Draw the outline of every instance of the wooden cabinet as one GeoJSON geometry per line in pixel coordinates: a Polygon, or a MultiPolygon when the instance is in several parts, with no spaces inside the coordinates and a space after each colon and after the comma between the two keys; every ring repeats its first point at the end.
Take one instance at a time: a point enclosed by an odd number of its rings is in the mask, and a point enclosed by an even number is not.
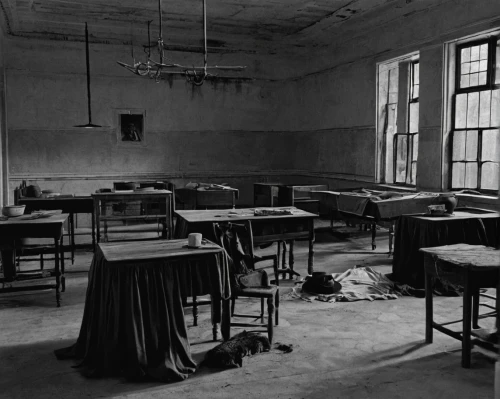
{"type": "Polygon", "coordinates": [[[96,222],[96,240],[100,243],[101,223],[103,223],[104,231],[104,241],[108,241],[108,223],[116,221],[129,222],[145,221],[145,222],[157,220],[162,226],[161,238],[172,238],[172,230],[173,226],[172,217],[172,192],[168,190],[152,190],[150,191],[141,191],[102,193],[98,193],[92,194],[94,202],[94,210],[96,222]]]}

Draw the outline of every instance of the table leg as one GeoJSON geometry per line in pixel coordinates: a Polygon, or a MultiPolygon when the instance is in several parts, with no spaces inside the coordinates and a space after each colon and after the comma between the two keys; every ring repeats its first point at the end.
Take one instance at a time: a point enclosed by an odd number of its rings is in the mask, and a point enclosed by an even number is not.
{"type": "MultiPolygon", "coordinates": [[[[497,343],[500,343],[500,285],[500,276],[498,276],[496,292],[496,313],[497,311],[496,323],[497,343]]],[[[494,398],[496,399],[500,398],[500,356],[498,356],[495,366],[494,394],[494,398]]]]}
{"type": "Polygon", "coordinates": [[[289,279],[293,279],[294,273],[293,271],[294,267],[294,240],[291,240],[289,244],[289,279]]]}
{"type": "Polygon", "coordinates": [[[390,221],[389,232],[389,256],[392,255],[393,249],[394,231],[395,223],[394,221],[390,221]]]}
{"type": "Polygon", "coordinates": [[[57,307],[60,307],[60,299],[61,301],[60,294],[60,268],[59,257],[60,249],[59,240],[57,237],[54,241],[55,247],[55,264],[56,286],[55,285],[56,292],[56,299],[57,307]]]}
{"type": "Polygon", "coordinates": [[[194,294],[192,297],[193,303],[193,326],[197,326],[198,324],[198,307],[197,298],[194,294]]]}
{"type": "Polygon", "coordinates": [[[433,343],[433,287],[432,289],[433,282],[433,278],[426,270],[425,275],[425,296],[426,326],[426,330],[425,339],[426,343],[433,343]]]}
{"type": "Polygon", "coordinates": [[[61,237],[60,254],[60,261],[61,281],[61,292],[65,292],[65,265],[64,252],[63,237],[61,237]]]}
{"type": "Polygon", "coordinates": [[[92,242],[93,250],[95,253],[96,247],[96,238],[95,223],[96,225],[95,218],[95,211],[93,211],[91,215],[91,225],[92,229],[91,233],[92,237],[92,242]]]}
{"type": "Polygon", "coordinates": [[[71,256],[72,264],[74,264],[75,254],[75,230],[74,213],[71,212],[69,216],[70,231],[71,249],[71,256]]]}
{"type": "MultiPolygon", "coordinates": [[[[94,199],[94,205],[95,225],[96,243],[100,243],[100,200],[98,199],[94,199]]],[[[94,252],[96,248],[94,246],[94,252]]]]}
{"type": "Polygon", "coordinates": [[[463,321],[462,344],[462,367],[466,368],[470,368],[471,358],[471,328],[472,306],[472,289],[470,279],[471,278],[470,273],[466,270],[464,278],[463,308],[463,321]]]}
{"type": "Polygon", "coordinates": [[[226,341],[230,339],[230,322],[231,318],[230,309],[230,299],[224,299],[226,300],[222,300],[222,310],[221,331],[222,337],[224,341],[226,341]]]}
{"type": "Polygon", "coordinates": [[[314,237],[313,237],[309,239],[309,243],[308,262],[308,274],[311,275],[314,271],[314,251],[313,247],[314,241],[314,237]]]}
{"type": "Polygon", "coordinates": [[[371,226],[372,245],[372,250],[375,250],[376,248],[376,223],[372,223],[371,226]]]}
{"type": "Polygon", "coordinates": [[[4,279],[5,282],[15,281],[16,277],[16,266],[15,262],[16,258],[16,253],[15,249],[6,249],[1,251],[1,257],[3,269],[4,279]]]}
{"type": "Polygon", "coordinates": [[[480,328],[479,323],[478,325],[479,314],[480,294],[479,289],[475,289],[472,295],[472,328],[476,329],[480,328]]]}

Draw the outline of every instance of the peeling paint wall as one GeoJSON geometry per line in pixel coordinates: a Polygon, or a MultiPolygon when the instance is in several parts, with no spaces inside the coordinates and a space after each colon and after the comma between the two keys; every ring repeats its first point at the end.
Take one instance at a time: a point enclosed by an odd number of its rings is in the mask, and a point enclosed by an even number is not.
{"type": "Polygon", "coordinates": [[[337,186],[336,178],[365,181],[375,181],[376,171],[375,153],[376,137],[376,62],[382,62],[414,52],[420,51],[420,136],[417,189],[426,190],[439,190],[448,188],[442,186],[442,132],[444,51],[444,43],[500,26],[500,3],[496,0],[455,0],[436,4],[429,2],[429,8],[417,13],[409,13],[402,18],[390,19],[391,7],[404,7],[404,2],[388,4],[384,21],[377,26],[369,23],[364,32],[361,25],[332,38],[332,46],[310,50],[309,61],[302,65],[305,76],[291,82],[288,95],[297,99],[297,110],[280,109],[277,127],[295,130],[296,144],[298,149],[295,159],[295,168],[330,175],[330,185],[337,186]]]}

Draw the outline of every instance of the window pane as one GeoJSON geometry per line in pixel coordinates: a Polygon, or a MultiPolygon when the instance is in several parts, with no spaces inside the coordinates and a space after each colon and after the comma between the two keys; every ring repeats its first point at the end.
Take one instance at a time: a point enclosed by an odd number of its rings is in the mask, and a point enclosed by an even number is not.
{"type": "Polygon", "coordinates": [[[414,84],[417,85],[419,84],[419,63],[415,63],[414,66],[414,84]]]}
{"type": "Polygon", "coordinates": [[[466,126],[466,120],[467,98],[467,94],[460,94],[456,96],[455,122],[455,128],[459,129],[461,128],[465,128],[466,126]]]}
{"type": "Polygon", "coordinates": [[[500,40],[497,40],[496,51],[497,57],[496,55],[495,70],[495,84],[500,84],[500,40]]]}
{"type": "Polygon", "coordinates": [[[486,85],[487,79],[487,73],[485,72],[480,72],[479,74],[478,85],[486,85]]]}
{"type": "Polygon", "coordinates": [[[461,63],[470,61],[470,47],[466,47],[468,48],[463,48],[461,52],[461,63]]]}
{"type": "Polygon", "coordinates": [[[410,184],[414,185],[416,184],[416,180],[417,164],[416,162],[413,162],[411,166],[410,183],[410,184]]]}
{"type": "Polygon", "coordinates": [[[478,73],[474,73],[470,75],[469,76],[470,80],[469,83],[470,87],[477,86],[479,81],[479,75],[478,73]]]}
{"type": "Polygon", "coordinates": [[[463,63],[461,66],[461,73],[462,75],[470,73],[470,63],[463,63]]]}
{"type": "Polygon", "coordinates": [[[475,61],[477,62],[473,62],[469,65],[471,66],[470,71],[472,73],[474,73],[479,71],[479,62],[475,61]]]}
{"type": "Polygon", "coordinates": [[[415,85],[413,89],[413,96],[412,98],[414,99],[419,98],[419,85],[415,85]]]}
{"type": "Polygon", "coordinates": [[[476,161],[478,158],[478,131],[471,130],[473,131],[467,131],[466,140],[466,160],[469,161],[476,161]]]}
{"type": "Polygon", "coordinates": [[[464,131],[457,131],[453,132],[453,147],[452,160],[455,161],[460,161],[465,159],[465,142],[466,132],[464,131]]]}
{"type": "Polygon", "coordinates": [[[480,45],[480,59],[483,60],[487,60],[488,58],[488,45],[487,43],[480,45]]]}
{"type": "Polygon", "coordinates": [[[481,161],[500,161],[500,147],[499,149],[500,131],[498,130],[485,130],[482,134],[482,142],[481,161]]]}
{"type": "Polygon", "coordinates": [[[479,63],[479,71],[487,71],[487,60],[481,60],[479,63]]]}
{"type": "Polygon", "coordinates": [[[495,163],[486,163],[482,165],[481,180],[481,188],[484,189],[494,190],[498,190],[499,174],[500,169],[499,164],[495,163]]]}
{"type": "Polygon", "coordinates": [[[478,170],[477,163],[473,162],[474,163],[466,163],[465,182],[465,188],[469,188],[473,189],[478,188],[477,185],[477,176],[478,170]]]}
{"type": "Polygon", "coordinates": [[[396,156],[396,163],[395,178],[395,182],[400,183],[405,183],[406,179],[407,152],[407,135],[397,135],[396,156]]]}
{"type": "Polygon", "coordinates": [[[413,133],[418,132],[419,122],[418,117],[419,119],[419,104],[418,102],[416,103],[410,103],[409,106],[409,133],[413,133]]]}
{"type": "Polygon", "coordinates": [[[452,188],[464,188],[465,186],[465,164],[463,163],[453,163],[452,168],[452,188]]]}
{"type": "Polygon", "coordinates": [[[471,61],[475,61],[479,60],[479,47],[481,46],[474,46],[472,47],[471,48],[471,52],[470,59],[471,61]]]}
{"type": "Polygon", "coordinates": [[[480,96],[479,119],[479,126],[482,127],[489,127],[490,125],[490,115],[491,95],[491,91],[487,90],[489,91],[484,91],[480,92],[480,96]]]}
{"type": "Polygon", "coordinates": [[[492,92],[491,107],[491,126],[494,127],[500,127],[500,90],[493,90],[492,92]]]}
{"type": "Polygon", "coordinates": [[[418,158],[418,134],[414,134],[416,135],[413,135],[413,152],[412,161],[416,161],[418,158]]]}
{"type": "Polygon", "coordinates": [[[469,80],[469,75],[465,75],[461,76],[460,84],[460,88],[465,88],[469,87],[469,83],[470,79],[469,80]]]}
{"type": "Polygon", "coordinates": [[[478,92],[468,93],[467,115],[467,127],[477,127],[478,125],[479,94],[478,92]]]}

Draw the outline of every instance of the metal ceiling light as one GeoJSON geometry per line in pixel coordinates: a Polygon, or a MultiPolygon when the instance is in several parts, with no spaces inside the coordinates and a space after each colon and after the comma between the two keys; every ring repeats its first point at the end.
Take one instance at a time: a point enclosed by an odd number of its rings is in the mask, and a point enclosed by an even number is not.
{"type": "Polygon", "coordinates": [[[90,78],[90,74],[89,53],[89,49],[88,30],[87,23],[85,23],[85,31],[86,53],[86,66],[87,88],[87,92],[88,114],[88,123],[83,125],[76,125],[73,127],[88,128],[98,128],[103,127],[92,123],[91,104],[90,78]]]}
{"type": "Polygon", "coordinates": [[[159,24],[159,37],[156,45],[151,45],[150,40],[150,20],[148,23],[148,45],[143,46],[147,57],[146,62],[136,62],[134,57],[132,65],[117,61],[118,64],[133,73],[140,76],[147,76],[155,79],[156,83],[160,81],[162,72],[171,73],[179,69],[183,69],[187,81],[199,86],[202,85],[207,77],[215,77],[217,76],[206,71],[212,69],[231,71],[240,71],[246,68],[246,66],[208,66],[207,60],[208,56],[207,39],[207,33],[206,0],[202,0],[203,8],[204,52],[204,62],[203,66],[194,66],[190,67],[175,63],[164,64],[164,49],[165,45],[163,40],[161,0],[158,0],[159,24]],[[151,59],[151,48],[156,46],[158,50],[160,62],[157,62],[151,59]]]}

